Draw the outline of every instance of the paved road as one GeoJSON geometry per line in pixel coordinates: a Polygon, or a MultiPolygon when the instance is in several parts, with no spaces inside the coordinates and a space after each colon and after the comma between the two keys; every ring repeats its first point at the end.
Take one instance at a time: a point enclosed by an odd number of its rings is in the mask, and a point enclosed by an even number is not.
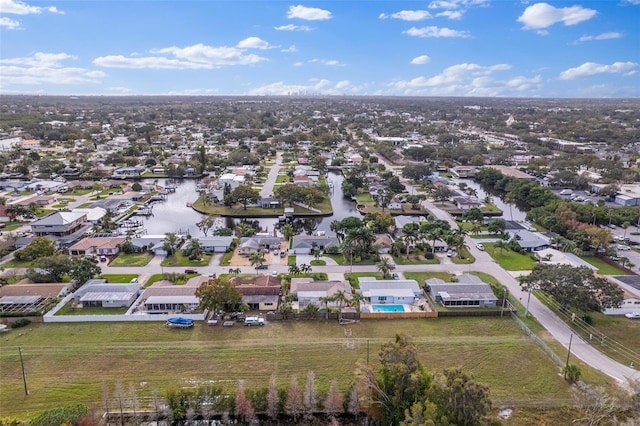
{"type": "Polygon", "coordinates": [[[263,198],[268,198],[273,196],[273,191],[282,162],[282,154],[278,151],[276,155],[275,163],[271,168],[260,192],[260,196],[263,198]]]}
{"type": "MultiPolygon", "coordinates": [[[[530,297],[529,311],[552,336],[568,350],[570,339],[571,341],[571,354],[596,369],[613,378],[621,384],[627,384],[630,379],[640,380],[640,371],[617,362],[602,353],[576,335],[571,340],[572,329],[535,297],[530,297]]],[[[467,236],[466,241],[472,255],[477,259],[473,265],[446,265],[446,270],[450,272],[464,272],[465,268],[486,272],[492,275],[508,288],[511,293],[525,304],[529,295],[521,289],[518,281],[509,273],[497,264],[488,254],[477,249],[474,240],[467,236]]],[[[457,225],[451,216],[429,201],[424,201],[423,206],[436,218],[446,220],[451,224],[453,229],[457,229],[457,225]]],[[[442,265],[420,265],[420,271],[443,270],[442,265]]],[[[414,186],[400,176],[402,182],[407,186],[410,191],[415,190],[414,186]]],[[[389,170],[393,170],[392,166],[383,159],[378,160],[389,170]]],[[[404,267],[398,265],[396,270],[405,271],[404,267]]]]}

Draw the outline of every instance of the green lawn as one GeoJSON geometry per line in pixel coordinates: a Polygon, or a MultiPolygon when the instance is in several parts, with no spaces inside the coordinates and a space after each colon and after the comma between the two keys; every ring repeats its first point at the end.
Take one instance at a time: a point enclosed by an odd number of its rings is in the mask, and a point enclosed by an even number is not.
{"type": "Polygon", "coordinates": [[[420,286],[424,285],[425,280],[433,278],[437,278],[441,279],[446,282],[452,282],[456,275],[446,272],[405,272],[404,275],[406,279],[412,279],[417,281],[420,286]]]}
{"type": "Polygon", "coordinates": [[[187,257],[182,255],[181,251],[179,249],[173,256],[167,257],[162,260],[161,265],[164,266],[171,267],[182,266],[186,267],[193,266],[207,266],[211,258],[210,254],[201,253],[200,260],[191,260],[187,257]]]}
{"type": "Polygon", "coordinates": [[[350,283],[353,289],[359,289],[359,285],[358,278],[361,277],[374,277],[378,279],[383,279],[383,274],[380,272],[352,272],[344,274],[346,281],[347,279],[350,283]]]}
{"type": "Polygon", "coordinates": [[[108,283],[130,283],[131,280],[139,277],[139,274],[102,274],[97,277],[97,278],[101,278],[106,279],[108,283]]]}
{"type": "Polygon", "coordinates": [[[454,264],[470,264],[475,262],[475,257],[470,254],[469,250],[465,247],[461,247],[460,250],[455,252],[456,253],[451,259],[454,264]]]}
{"type": "Polygon", "coordinates": [[[19,261],[14,258],[2,264],[2,267],[6,269],[7,268],[29,268],[34,266],[33,262],[31,261],[19,261]]]}
{"type": "Polygon", "coordinates": [[[93,202],[86,202],[88,203],[84,203],[77,207],[80,208],[86,208],[91,206],[95,203],[93,202]]]}
{"type": "Polygon", "coordinates": [[[119,266],[117,267],[126,266],[145,266],[153,259],[153,255],[149,253],[138,253],[130,254],[120,253],[108,266],[119,266]]]}
{"type": "Polygon", "coordinates": [[[16,230],[28,222],[2,222],[6,225],[0,230],[4,232],[16,230]]]}
{"type": "MultiPolygon", "coordinates": [[[[214,383],[234,395],[238,378],[244,380],[246,389],[266,388],[272,374],[276,375],[279,388],[286,388],[295,374],[302,381],[309,371],[315,372],[317,389],[321,393],[326,392],[332,380],[337,380],[340,390],[345,391],[354,382],[357,363],[369,358],[375,366],[378,362],[377,352],[382,344],[392,341],[397,332],[406,332],[411,336],[424,367],[437,373],[448,367],[460,367],[489,388],[495,406],[506,400],[530,402],[548,401],[552,406],[564,405],[570,398],[570,388],[560,377],[558,368],[510,319],[490,318],[442,318],[435,320],[368,320],[348,326],[352,333],[347,347],[344,327],[333,321],[292,321],[270,322],[264,327],[209,327],[199,322],[191,329],[170,329],[161,322],[53,324],[31,324],[27,329],[5,333],[0,351],[1,374],[0,379],[0,417],[30,418],[43,410],[75,402],[100,406],[103,383],[113,392],[116,383],[121,383],[125,389],[134,388],[145,409],[154,390],[162,396],[168,388],[203,386],[214,383]],[[24,397],[18,347],[21,347],[29,388],[29,397],[24,397]]],[[[580,363],[585,379],[603,383],[604,379],[580,363]]]]}
{"type": "Polygon", "coordinates": [[[72,300],[56,313],[55,315],[121,315],[125,313],[129,309],[125,307],[121,308],[87,307],[89,308],[77,308],[73,307],[76,303],[72,300]]]}
{"type": "Polygon", "coordinates": [[[581,259],[587,262],[598,269],[598,273],[602,275],[626,275],[630,274],[627,271],[617,268],[601,259],[593,256],[580,256],[581,259]]]}
{"type": "Polygon", "coordinates": [[[410,253],[408,259],[406,255],[396,256],[392,256],[394,262],[398,265],[405,265],[426,264],[439,264],[440,262],[436,255],[431,259],[426,259],[423,254],[417,253],[410,253]]]}
{"type": "Polygon", "coordinates": [[[324,266],[326,265],[326,261],[321,259],[315,260],[317,259],[314,259],[310,261],[310,265],[313,266],[324,266]]]}
{"type": "Polygon", "coordinates": [[[297,256],[295,255],[289,255],[287,259],[287,265],[289,266],[296,265],[297,260],[297,256]]]}
{"type": "Polygon", "coordinates": [[[494,243],[482,243],[487,253],[506,270],[512,271],[531,270],[538,262],[533,258],[531,253],[521,254],[515,252],[507,248],[499,249],[501,248],[494,248],[494,243]]]}
{"type": "MultiPolygon", "coordinates": [[[[343,256],[345,255],[339,254],[325,254],[325,256],[330,258],[340,265],[350,265],[350,261],[343,256]]],[[[362,259],[358,262],[356,258],[354,258],[353,265],[374,265],[378,261],[372,258],[362,259]]]]}
{"type": "Polygon", "coordinates": [[[279,184],[282,183],[287,183],[291,182],[291,178],[287,175],[278,175],[276,179],[275,183],[279,184]]]}
{"type": "MultiPolygon", "coordinates": [[[[247,207],[246,209],[239,205],[228,207],[218,204],[210,204],[204,205],[200,197],[194,204],[194,208],[209,215],[226,216],[266,217],[272,217],[275,215],[282,215],[284,212],[284,207],[266,209],[259,207],[247,207]]],[[[325,197],[323,201],[313,206],[314,208],[318,209],[324,214],[328,214],[332,212],[332,206],[329,198],[325,197]]],[[[318,213],[296,205],[293,210],[299,214],[308,214],[313,215],[318,213]]]]}

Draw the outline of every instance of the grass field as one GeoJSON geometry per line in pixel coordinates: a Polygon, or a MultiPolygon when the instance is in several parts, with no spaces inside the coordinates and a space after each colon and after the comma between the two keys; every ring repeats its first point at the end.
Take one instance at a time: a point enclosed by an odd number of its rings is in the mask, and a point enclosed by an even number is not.
{"type": "Polygon", "coordinates": [[[591,256],[580,256],[581,259],[598,268],[598,273],[602,275],[628,275],[628,272],[618,268],[606,262],[599,258],[591,256]]]}
{"type": "Polygon", "coordinates": [[[146,253],[139,253],[129,254],[121,253],[111,262],[109,266],[145,266],[153,259],[153,255],[146,253]]]}
{"type": "MultiPolygon", "coordinates": [[[[31,324],[28,328],[3,333],[0,349],[0,417],[10,416],[31,417],[41,410],[67,404],[71,401],[100,404],[102,384],[106,383],[111,390],[120,381],[127,390],[131,384],[142,399],[156,390],[162,395],[168,387],[190,387],[215,383],[234,393],[237,379],[244,379],[246,388],[265,388],[272,373],[277,375],[279,386],[284,388],[295,374],[300,381],[310,371],[315,371],[318,389],[326,391],[331,380],[336,379],[343,391],[353,382],[357,363],[367,359],[376,364],[380,345],[389,341],[399,332],[408,332],[416,344],[423,364],[431,371],[438,372],[447,367],[458,366],[475,375],[477,380],[489,386],[494,403],[504,400],[526,400],[567,401],[570,390],[559,374],[559,370],[541,350],[509,319],[489,318],[455,318],[432,320],[369,320],[348,326],[353,336],[345,339],[345,327],[334,322],[314,321],[269,322],[265,327],[209,327],[199,322],[191,329],[168,329],[160,322],[134,323],[31,324]],[[18,346],[21,346],[30,394],[24,398],[18,346]]],[[[589,372],[587,367],[582,366],[586,378],[603,383],[602,377],[589,372]]]]}
{"type": "Polygon", "coordinates": [[[522,254],[517,253],[507,248],[499,249],[501,248],[494,248],[494,243],[482,243],[487,253],[488,253],[505,269],[511,271],[531,270],[538,262],[534,259],[530,253],[522,254]]]}

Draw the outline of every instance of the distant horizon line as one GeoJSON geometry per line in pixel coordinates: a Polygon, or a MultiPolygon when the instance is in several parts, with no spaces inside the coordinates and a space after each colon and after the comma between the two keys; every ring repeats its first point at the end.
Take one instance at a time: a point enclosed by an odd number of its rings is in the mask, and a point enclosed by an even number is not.
{"type": "Polygon", "coordinates": [[[220,94],[49,94],[27,93],[4,93],[0,92],[0,97],[38,97],[79,99],[80,98],[103,98],[107,97],[120,98],[152,97],[179,98],[195,97],[202,98],[222,98],[226,97],[247,98],[297,98],[301,99],[306,98],[420,98],[443,99],[494,99],[507,100],[511,99],[534,100],[596,100],[600,101],[613,100],[620,100],[639,101],[640,97],[595,97],[591,98],[583,97],[522,97],[500,96],[488,96],[452,95],[446,96],[424,95],[382,95],[360,94],[344,94],[340,95],[330,94],[220,94]]]}

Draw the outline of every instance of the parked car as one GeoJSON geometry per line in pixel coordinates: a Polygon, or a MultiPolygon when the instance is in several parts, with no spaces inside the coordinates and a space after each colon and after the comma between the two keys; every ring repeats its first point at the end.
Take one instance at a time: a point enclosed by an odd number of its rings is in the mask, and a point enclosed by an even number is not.
{"type": "Polygon", "coordinates": [[[255,316],[249,316],[244,319],[244,325],[247,326],[264,326],[265,324],[264,318],[259,317],[255,316]]]}
{"type": "Polygon", "coordinates": [[[628,246],[624,245],[618,245],[617,248],[618,250],[625,251],[629,251],[632,249],[628,246]]]}
{"type": "Polygon", "coordinates": [[[258,270],[268,269],[268,265],[259,265],[255,266],[255,269],[258,270]]]}
{"type": "Polygon", "coordinates": [[[395,271],[392,275],[392,279],[395,280],[399,280],[399,276],[397,272],[396,274],[395,271]]]}
{"type": "Polygon", "coordinates": [[[481,251],[484,251],[485,249],[483,245],[479,243],[477,243],[476,246],[477,249],[481,251]]]}
{"type": "Polygon", "coordinates": [[[184,273],[187,274],[196,274],[198,273],[197,270],[193,269],[186,268],[184,273]]]}
{"type": "Polygon", "coordinates": [[[453,257],[453,251],[454,250],[451,249],[447,250],[447,257],[453,257]]]}
{"type": "Polygon", "coordinates": [[[633,319],[640,319],[640,312],[632,312],[630,313],[626,313],[625,316],[626,318],[633,319]]]}

